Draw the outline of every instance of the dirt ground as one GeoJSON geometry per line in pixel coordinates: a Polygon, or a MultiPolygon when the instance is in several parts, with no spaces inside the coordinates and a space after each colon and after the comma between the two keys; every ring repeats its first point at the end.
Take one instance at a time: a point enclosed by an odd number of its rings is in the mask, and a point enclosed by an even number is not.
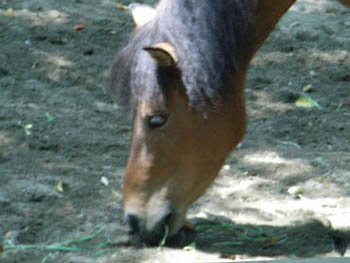
{"type": "MultiPolygon", "coordinates": [[[[113,104],[113,98],[105,92],[108,81],[108,71],[115,53],[134,26],[127,12],[117,9],[115,0],[1,0],[0,7],[0,244],[4,250],[0,255],[0,262],[70,262],[74,263],[149,262],[182,262],[202,260],[302,257],[350,256],[350,11],[331,0],[300,0],[283,19],[252,63],[247,82],[247,99],[249,119],[248,132],[243,142],[231,155],[215,183],[192,207],[187,216],[196,227],[196,233],[182,232],[180,241],[165,247],[150,248],[137,246],[129,240],[126,227],[122,223],[121,192],[123,173],[128,153],[130,131],[130,117],[113,104]],[[296,107],[295,102],[304,93],[318,103],[320,107],[306,108],[296,107]],[[75,30],[75,25],[84,24],[83,30],[75,30]]],[[[119,3],[128,4],[130,0],[120,0],[119,3]]]]}

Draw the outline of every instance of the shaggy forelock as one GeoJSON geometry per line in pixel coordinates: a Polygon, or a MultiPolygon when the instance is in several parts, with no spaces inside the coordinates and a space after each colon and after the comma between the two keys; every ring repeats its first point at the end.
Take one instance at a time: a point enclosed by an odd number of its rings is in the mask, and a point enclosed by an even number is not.
{"type": "Polygon", "coordinates": [[[187,93],[191,106],[201,107],[207,104],[216,105],[220,98],[220,91],[224,88],[225,80],[228,74],[234,70],[239,70],[241,57],[240,51],[245,44],[244,34],[247,30],[250,19],[249,9],[245,0],[161,0],[157,8],[157,14],[155,18],[145,25],[135,31],[126,47],[120,51],[115,60],[112,69],[112,88],[116,93],[116,99],[119,104],[125,105],[141,96],[147,96],[151,97],[153,93],[161,92],[157,78],[155,63],[146,52],[142,50],[143,46],[153,45],[160,42],[168,42],[174,46],[178,60],[177,66],[181,73],[182,81],[187,93]]]}

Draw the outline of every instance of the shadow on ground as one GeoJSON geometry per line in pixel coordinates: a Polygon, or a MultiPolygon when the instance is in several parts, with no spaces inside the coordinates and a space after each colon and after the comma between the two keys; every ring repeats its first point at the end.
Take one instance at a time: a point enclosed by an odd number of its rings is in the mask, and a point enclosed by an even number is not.
{"type": "Polygon", "coordinates": [[[167,242],[167,246],[172,247],[182,247],[186,246],[195,248],[204,252],[220,254],[221,257],[234,259],[236,255],[246,255],[250,257],[256,257],[260,256],[269,257],[313,257],[318,255],[325,254],[335,250],[339,255],[343,256],[350,243],[350,231],[333,230],[331,226],[326,222],[322,222],[314,219],[306,222],[285,226],[256,225],[246,224],[236,224],[227,218],[223,217],[217,217],[215,221],[196,218],[190,219],[196,226],[196,232],[182,230],[179,234],[167,242]]]}

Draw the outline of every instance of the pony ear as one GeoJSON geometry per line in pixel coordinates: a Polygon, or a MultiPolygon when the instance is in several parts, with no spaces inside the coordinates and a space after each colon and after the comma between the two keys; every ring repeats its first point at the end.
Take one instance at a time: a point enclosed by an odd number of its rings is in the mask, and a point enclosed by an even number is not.
{"type": "Polygon", "coordinates": [[[127,6],[127,8],[131,13],[133,19],[136,26],[136,27],[140,27],[148,22],[154,17],[156,13],[156,9],[148,5],[144,4],[139,4],[135,3],[127,6]]]}
{"type": "Polygon", "coordinates": [[[177,62],[177,58],[174,47],[170,44],[165,42],[163,43],[159,43],[153,46],[147,46],[143,47],[143,50],[147,51],[150,55],[159,65],[167,67],[172,67],[176,66],[177,62]]]}

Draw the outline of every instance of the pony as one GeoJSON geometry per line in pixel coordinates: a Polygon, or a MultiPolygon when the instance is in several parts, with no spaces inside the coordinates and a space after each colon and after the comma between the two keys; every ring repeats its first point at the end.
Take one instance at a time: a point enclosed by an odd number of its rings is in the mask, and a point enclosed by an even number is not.
{"type": "MultiPolygon", "coordinates": [[[[133,111],[133,127],[130,151],[125,173],[123,189],[123,205],[125,217],[131,228],[131,232],[139,236],[143,242],[156,245],[165,233],[172,237],[184,226],[187,209],[205,190],[217,176],[228,155],[243,138],[246,127],[246,114],[244,93],[246,73],[251,59],[272,31],[279,20],[297,0],[160,0],[156,8],[146,7],[150,14],[148,18],[138,18],[138,14],[145,14],[130,6],[137,27],[126,46],[120,50],[113,62],[111,69],[111,86],[118,104],[131,107],[133,111]]],[[[345,5],[350,6],[350,0],[339,0],[345,5]]]]}

